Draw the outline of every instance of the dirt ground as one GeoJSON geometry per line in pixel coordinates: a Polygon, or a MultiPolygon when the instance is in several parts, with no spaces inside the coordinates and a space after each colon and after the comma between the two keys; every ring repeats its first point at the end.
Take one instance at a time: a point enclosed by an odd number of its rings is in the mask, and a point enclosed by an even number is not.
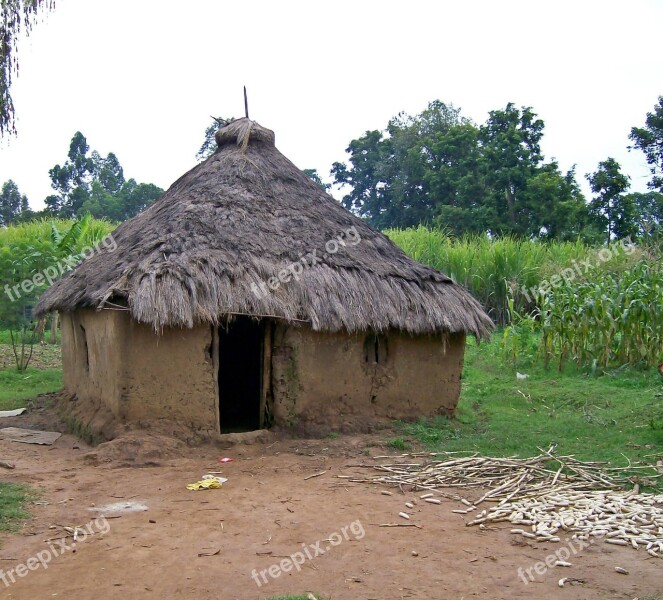
{"type": "MultiPolygon", "coordinates": [[[[367,474],[371,471],[354,465],[379,463],[373,456],[389,453],[379,443],[389,435],[342,436],[336,439],[295,440],[273,435],[252,444],[219,444],[190,448],[179,442],[167,442],[149,433],[135,433],[93,449],[71,435],[63,435],[51,448],[0,440],[0,459],[15,463],[15,470],[2,470],[2,480],[29,483],[42,491],[38,503],[31,507],[32,516],[19,533],[2,536],[0,595],[13,599],[108,599],[145,598],[257,599],[310,592],[332,599],[560,598],[574,599],[654,597],[663,593],[663,562],[642,552],[598,542],[570,557],[571,568],[555,567],[538,576],[532,567],[568,543],[521,542],[504,527],[492,526],[483,531],[463,524],[468,517],[450,512],[463,506],[444,497],[440,506],[418,501],[408,522],[397,515],[416,494],[392,489],[393,496],[381,495],[382,486],[350,483],[337,475],[367,474]],[[221,471],[228,480],[221,489],[190,491],[185,487],[210,471],[221,471]],[[64,526],[88,527],[89,535],[81,534],[74,551],[59,546],[64,526]],[[109,503],[141,503],[147,510],[121,512],[106,509],[103,519],[93,510],[109,503]],[[561,577],[583,579],[584,584],[557,586],[561,577]],[[529,568],[536,580],[526,584],[517,572],[529,568]],[[379,527],[387,522],[420,527],[379,527]],[[629,570],[628,576],[615,572],[616,565],[629,570]],[[220,464],[218,457],[233,457],[233,462],[220,464]],[[289,557],[300,563],[295,568],[289,557]]],[[[48,420],[44,416],[3,419],[2,426],[33,426],[48,420]]]]}

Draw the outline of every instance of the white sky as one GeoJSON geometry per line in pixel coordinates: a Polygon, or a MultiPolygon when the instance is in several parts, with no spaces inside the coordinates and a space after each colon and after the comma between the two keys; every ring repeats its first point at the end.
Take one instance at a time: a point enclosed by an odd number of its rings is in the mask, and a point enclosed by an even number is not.
{"type": "Polygon", "coordinates": [[[547,124],[542,146],[547,158],[556,157],[564,171],[576,163],[578,179],[587,194],[584,174],[595,170],[598,162],[612,155],[632,178],[632,191],[645,191],[648,172],[642,153],[627,151],[629,128],[642,125],[663,91],[663,54],[660,49],[663,2],[656,0],[458,1],[305,1],[57,0],[55,9],[19,47],[20,73],[13,86],[19,137],[0,141],[0,183],[13,178],[35,209],[43,208],[43,199],[51,192],[48,169],[65,161],[71,137],[79,129],[99,153],[116,152],[127,176],[166,188],[192,166],[210,115],[243,117],[242,85],[248,86],[250,117],[276,132],[277,147],[300,168],[316,168],[326,178],[333,161],[344,160],[347,144],[370,129],[382,129],[399,110],[417,114],[434,98],[453,104],[477,123],[484,122],[489,110],[504,108],[509,101],[531,107],[547,124]]]}

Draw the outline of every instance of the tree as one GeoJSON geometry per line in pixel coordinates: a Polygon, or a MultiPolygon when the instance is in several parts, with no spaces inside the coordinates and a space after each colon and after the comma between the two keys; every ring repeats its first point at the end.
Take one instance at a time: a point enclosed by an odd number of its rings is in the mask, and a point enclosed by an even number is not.
{"type": "Polygon", "coordinates": [[[134,179],[130,179],[125,183],[120,191],[119,195],[122,200],[123,208],[123,216],[121,220],[125,220],[135,216],[153,204],[164,192],[162,188],[150,183],[137,183],[134,179]]]}
{"type": "Polygon", "coordinates": [[[491,111],[485,125],[481,126],[479,140],[481,145],[483,176],[486,185],[491,189],[494,206],[493,216],[495,220],[492,228],[495,233],[510,233],[524,235],[536,234],[528,224],[538,219],[531,214],[536,212],[535,198],[520,195],[525,191],[529,180],[536,176],[543,159],[540,147],[540,142],[543,136],[544,122],[528,107],[516,108],[513,103],[508,103],[504,110],[491,111]]]}
{"type": "Polygon", "coordinates": [[[51,211],[58,216],[69,218],[74,217],[89,198],[91,182],[97,174],[97,170],[100,165],[101,160],[98,154],[94,157],[88,156],[89,146],[84,135],[78,130],[71,139],[68,155],[68,159],[63,165],[57,164],[48,172],[51,179],[51,187],[57,192],[57,196],[49,196],[45,202],[51,211]]]}
{"type": "Polygon", "coordinates": [[[345,208],[365,218],[375,226],[379,226],[382,208],[389,203],[383,200],[388,183],[381,177],[381,165],[383,161],[383,135],[379,130],[368,131],[361,137],[351,141],[345,152],[350,155],[349,161],[350,166],[340,162],[336,162],[332,165],[331,174],[336,185],[349,186],[350,190],[343,198],[342,202],[345,208]]]}
{"type": "Polygon", "coordinates": [[[390,120],[385,131],[368,131],[360,138],[353,140],[347,148],[349,163],[335,162],[332,169],[333,181],[344,190],[343,204],[378,228],[414,226],[429,223],[448,228],[456,235],[471,233],[511,234],[523,236],[561,239],[578,236],[587,217],[587,209],[573,170],[563,175],[554,161],[545,163],[540,148],[544,124],[529,107],[517,108],[511,103],[503,110],[491,111],[487,123],[479,127],[461,115],[459,109],[435,100],[421,113],[415,116],[401,114],[390,120]]]}
{"type": "Polygon", "coordinates": [[[117,194],[121,189],[125,182],[123,169],[114,153],[110,152],[105,159],[96,152],[93,152],[92,159],[95,164],[93,171],[95,178],[104,190],[110,194],[117,194]]]}
{"type": "Polygon", "coordinates": [[[212,122],[206,129],[204,133],[204,140],[196,155],[196,159],[200,162],[208,158],[216,151],[217,147],[215,135],[218,130],[234,120],[234,118],[226,119],[222,117],[212,117],[212,122]]]}
{"type": "Polygon", "coordinates": [[[659,96],[657,105],[655,105],[654,111],[646,114],[645,126],[640,128],[632,127],[629,139],[634,142],[634,147],[639,149],[644,152],[647,162],[649,165],[652,178],[648,183],[648,187],[652,190],[663,193],[663,96],[659,96]]]}
{"type": "Polygon", "coordinates": [[[460,111],[450,106],[438,105],[445,116],[440,120],[427,113],[437,105],[433,102],[423,114],[425,123],[422,129],[423,135],[419,144],[419,152],[426,162],[426,169],[423,177],[425,189],[431,196],[434,205],[435,221],[440,227],[450,228],[455,234],[486,232],[490,219],[490,207],[485,203],[486,191],[485,184],[480,173],[480,149],[478,143],[479,129],[471,121],[460,116],[460,111]],[[429,126],[436,121],[436,127],[429,126]]]}
{"type": "Polygon", "coordinates": [[[4,183],[0,192],[0,226],[6,226],[20,221],[31,213],[28,202],[27,197],[20,194],[18,187],[14,181],[9,180],[4,183]]]}
{"type": "Polygon", "coordinates": [[[339,162],[334,163],[331,172],[337,185],[351,188],[342,200],[344,205],[369,221],[376,227],[405,227],[434,221],[444,206],[462,213],[460,220],[468,224],[473,218],[467,218],[464,211],[476,201],[480,184],[470,175],[476,167],[477,130],[469,120],[460,116],[460,110],[435,100],[420,114],[413,117],[402,113],[390,120],[385,132],[368,131],[360,138],[352,141],[346,151],[349,155],[349,166],[339,162]]]}
{"type": "Polygon", "coordinates": [[[122,222],[135,216],[151,205],[163,193],[163,189],[153,184],[138,183],[133,179],[128,179],[116,193],[112,193],[106,190],[98,179],[93,182],[91,188],[90,198],[83,203],[79,214],[90,214],[97,218],[106,218],[116,222],[122,222]]]}
{"type": "Polygon", "coordinates": [[[51,10],[55,4],[54,0],[0,0],[0,138],[6,134],[16,134],[14,116],[15,112],[10,90],[13,78],[19,72],[19,63],[16,54],[19,35],[23,29],[29,34],[40,11],[51,10]]]}
{"type": "Polygon", "coordinates": [[[635,214],[632,200],[623,193],[630,187],[629,177],[621,173],[621,167],[615,159],[609,158],[599,163],[597,171],[586,176],[593,194],[597,194],[590,203],[589,210],[591,215],[604,232],[607,230],[607,244],[614,238],[623,239],[636,235],[635,214]]]}
{"type": "Polygon", "coordinates": [[[151,204],[163,193],[162,189],[152,184],[137,183],[133,178],[126,182],[123,169],[116,155],[112,151],[104,158],[96,150],[91,152],[85,136],[80,132],[76,132],[71,140],[67,161],[62,165],[55,165],[49,172],[52,187],[57,193],[49,196],[45,199],[46,209],[49,215],[68,218],[79,217],[89,213],[98,218],[107,218],[113,221],[123,221],[134,216],[151,204]]]}
{"type": "Polygon", "coordinates": [[[303,169],[303,172],[322,189],[327,192],[331,188],[331,184],[327,184],[323,182],[321,177],[317,170],[318,169],[303,169]]]}
{"type": "Polygon", "coordinates": [[[560,171],[557,163],[553,161],[540,167],[527,181],[521,193],[521,213],[518,220],[520,226],[526,230],[531,237],[539,237],[544,239],[571,240],[584,236],[589,214],[584,197],[576,180],[574,167],[564,175],[560,171]]]}
{"type": "Polygon", "coordinates": [[[663,239],[663,194],[655,191],[651,191],[647,193],[632,193],[627,196],[628,201],[632,207],[634,216],[634,221],[637,226],[638,231],[638,235],[643,241],[654,240],[659,240],[663,239]]]}

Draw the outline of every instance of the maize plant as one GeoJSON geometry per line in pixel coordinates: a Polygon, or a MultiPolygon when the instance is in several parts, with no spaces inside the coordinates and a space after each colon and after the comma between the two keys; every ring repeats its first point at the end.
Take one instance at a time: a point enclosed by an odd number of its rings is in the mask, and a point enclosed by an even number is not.
{"type": "Polygon", "coordinates": [[[538,298],[542,350],[546,365],[555,360],[560,371],[567,360],[574,360],[578,366],[608,367],[627,364],[653,366],[657,365],[663,357],[663,266],[657,261],[641,260],[621,273],[601,272],[595,281],[580,281],[560,287],[538,298]]]}
{"type": "Polygon", "coordinates": [[[536,309],[532,293],[541,283],[543,279],[569,265],[573,259],[579,260],[593,255],[594,250],[581,242],[546,242],[522,239],[508,236],[492,239],[486,235],[467,235],[456,238],[447,231],[421,226],[404,230],[392,229],[384,232],[410,256],[420,262],[442,271],[471,292],[498,325],[508,325],[513,308],[525,315],[536,309]],[[512,299],[514,303],[510,310],[509,303],[512,299]]]}

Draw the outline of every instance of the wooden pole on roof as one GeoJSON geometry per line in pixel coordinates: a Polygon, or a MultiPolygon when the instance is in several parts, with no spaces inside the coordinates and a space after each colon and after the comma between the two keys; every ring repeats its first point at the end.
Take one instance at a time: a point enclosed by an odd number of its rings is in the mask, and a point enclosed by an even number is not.
{"type": "Polygon", "coordinates": [[[248,120],[249,116],[248,108],[247,91],[246,86],[244,86],[244,98],[245,112],[245,116],[248,120]]]}

